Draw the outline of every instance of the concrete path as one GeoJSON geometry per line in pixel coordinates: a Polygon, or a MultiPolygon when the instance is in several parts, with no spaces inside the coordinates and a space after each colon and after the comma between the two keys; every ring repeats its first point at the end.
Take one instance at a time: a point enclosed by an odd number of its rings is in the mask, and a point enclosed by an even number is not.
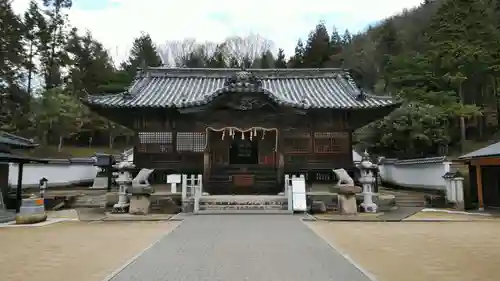
{"type": "Polygon", "coordinates": [[[187,217],[180,226],[116,275],[111,281],[217,281],[238,281],[242,280],[257,281],[303,281],[307,280],[322,281],[370,281],[367,277],[305,225],[298,216],[282,215],[200,215],[187,217]]]}

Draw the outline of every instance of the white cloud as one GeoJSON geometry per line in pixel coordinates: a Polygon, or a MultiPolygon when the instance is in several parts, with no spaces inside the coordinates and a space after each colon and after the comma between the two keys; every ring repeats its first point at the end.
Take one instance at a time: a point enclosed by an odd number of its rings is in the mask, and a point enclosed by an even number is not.
{"type": "MultiPolygon", "coordinates": [[[[418,5],[422,0],[353,0],[349,1],[309,0],[310,5],[293,5],[304,3],[299,1],[271,0],[238,1],[224,0],[210,1],[204,0],[110,0],[114,4],[99,10],[83,10],[76,5],[68,12],[71,24],[81,30],[90,30],[95,38],[104,43],[118,62],[126,57],[133,38],[139,35],[141,31],[148,32],[156,43],[160,44],[168,40],[180,40],[186,38],[195,38],[200,41],[220,41],[230,35],[246,35],[252,32],[273,40],[277,47],[283,47],[288,55],[292,54],[297,38],[305,37],[318,21],[323,20],[330,26],[335,25],[342,29],[348,28],[357,31],[371,22],[377,21],[411,7],[418,5]]],[[[29,0],[14,0],[14,7],[19,13],[25,9],[29,0]]]]}

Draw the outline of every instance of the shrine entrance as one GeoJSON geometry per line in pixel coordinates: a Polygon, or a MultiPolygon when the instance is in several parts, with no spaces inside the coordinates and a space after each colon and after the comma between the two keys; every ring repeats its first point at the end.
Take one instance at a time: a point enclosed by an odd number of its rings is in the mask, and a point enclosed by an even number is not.
{"type": "Polygon", "coordinates": [[[229,164],[258,164],[258,155],[259,157],[258,148],[258,142],[255,138],[254,140],[236,138],[232,140],[230,144],[229,155],[229,164]]]}
{"type": "Polygon", "coordinates": [[[209,157],[206,157],[205,168],[205,177],[204,188],[210,195],[277,195],[282,189],[278,181],[279,174],[277,169],[276,152],[278,130],[273,128],[266,128],[254,127],[242,129],[234,127],[227,127],[223,128],[208,128],[209,148],[209,157]]]}

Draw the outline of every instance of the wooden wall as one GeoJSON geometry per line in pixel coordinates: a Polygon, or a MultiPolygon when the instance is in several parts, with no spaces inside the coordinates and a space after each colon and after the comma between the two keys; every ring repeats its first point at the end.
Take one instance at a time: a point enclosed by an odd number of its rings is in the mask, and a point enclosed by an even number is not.
{"type": "MultiPolygon", "coordinates": [[[[220,128],[231,126],[242,128],[256,127],[275,128],[279,130],[277,151],[284,154],[284,161],[285,171],[297,171],[311,168],[324,169],[352,166],[351,131],[349,125],[347,112],[337,111],[300,111],[285,108],[275,109],[266,108],[248,111],[238,111],[227,109],[213,109],[181,114],[177,113],[166,115],[139,115],[133,122],[134,128],[137,132],[134,159],[138,167],[163,168],[203,169],[203,154],[205,147],[207,127],[220,128]]],[[[221,139],[221,133],[209,132],[209,147],[212,157],[212,162],[218,164],[227,164],[228,160],[230,138],[221,139]]],[[[264,138],[259,143],[259,163],[269,162],[270,157],[276,164],[277,155],[274,151],[276,147],[276,137],[274,133],[268,132],[264,138]]]]}

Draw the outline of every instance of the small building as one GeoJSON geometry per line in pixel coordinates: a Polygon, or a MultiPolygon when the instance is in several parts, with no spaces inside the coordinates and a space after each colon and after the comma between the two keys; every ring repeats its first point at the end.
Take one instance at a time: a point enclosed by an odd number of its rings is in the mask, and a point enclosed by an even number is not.
{"type": "Polygon", "coordinates": [[[0,220],[2,221],[9,220],[9,214],[5,212],[5,209],[19,209],[21,198],[21,192],[23,172],[23,165],[26,163],[45,163],[48,161],[29,157],[15,153],[19,150],[30,149],[39,146],[31,140],[0,131],[0,220]],[[10,196],[10,188],[8,180],[9,176],[9,163],[19,163],[19,171],[16,194],[15,200],[9,200],[10,196]]]}
{"type": "Polygon", "coordinates": [[[167,173],[190,173],[203,174],[204,190],[211,194],[276,194],[283,190],[284,174],[305,173],[309,182],[331,179],[331,170],[338,167],[353,171],[352,134],[354,130],[388,114],[401,104],[390,97],[370,95],[360,89],[347,71],[340,69],[202,69],[176,68],[149,68],[140,71],[128,90],[120,94],[89,95],[83,101],[88,107],[103,116],[134,130],[137,134],[134,149],[134,164],[139,168],[155,168],[152,183],[165,183],[167,173]]]}
{"type": "Polygon", "coordinates": [[[500,208],[500,142],[494,144],[461,156],[457,159],[468,165],[469,171],[470,187],[464,189],[464,195],[465,207],[469,209],[474,208],[481,210],[485,208],[500,208]]]}

